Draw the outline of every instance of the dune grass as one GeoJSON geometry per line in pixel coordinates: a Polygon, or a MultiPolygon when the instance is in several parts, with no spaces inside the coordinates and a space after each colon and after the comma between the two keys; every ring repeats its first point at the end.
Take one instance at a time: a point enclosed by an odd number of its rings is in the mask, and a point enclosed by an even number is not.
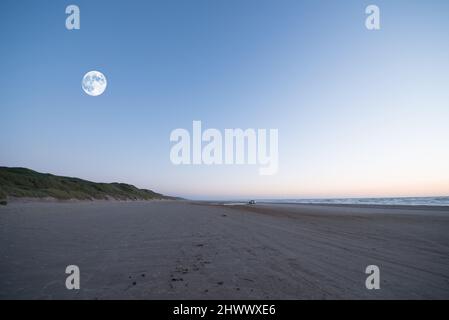
{"type": "Polygon", "coordinates": [[[146,189],[139,189],[132,185],[121,183],[97,183],[77,178],[58,176],[46,173],[41,173],[25,168],[16,168],[0,167],[0,204],[5,205],[8,197],[46,198],[48,197],[63,200],[75,199],[80,200],[110,199],[123,200],[140,200],[163,199],[174,199],[146,189]]]}

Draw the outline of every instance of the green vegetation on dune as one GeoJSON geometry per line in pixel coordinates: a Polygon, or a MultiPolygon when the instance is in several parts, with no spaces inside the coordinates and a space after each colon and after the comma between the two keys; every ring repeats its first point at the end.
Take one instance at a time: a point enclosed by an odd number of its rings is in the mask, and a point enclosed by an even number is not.
{"type": "Polygon", "coordinates": [[[144,189],[139,189],[132,185],[121,183],[97,183],[77,178],[57,176],[56,175],[40,173],[26,168],[16,168],[0,167],[0,200],[1,204],[6,204],[7,197],[19,197],[42,198],[49,197],[62,200],[76,199],[81,200],[107,199],[128,200],[175,199],[152,191],[144,189]]]}

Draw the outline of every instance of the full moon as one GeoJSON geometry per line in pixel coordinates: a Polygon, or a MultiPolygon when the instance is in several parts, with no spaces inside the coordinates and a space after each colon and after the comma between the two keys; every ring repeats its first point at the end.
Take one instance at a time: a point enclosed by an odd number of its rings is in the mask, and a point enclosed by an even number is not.
{"type": "Polygon", "coordinates": [[[82,87],[83,89],[88,95],[95,96],[101,95],[105,90],[107,85],[107,81],[106,78],[101,72],[97,71],[90,71],[84,75],[82,82],[82,87]]]}

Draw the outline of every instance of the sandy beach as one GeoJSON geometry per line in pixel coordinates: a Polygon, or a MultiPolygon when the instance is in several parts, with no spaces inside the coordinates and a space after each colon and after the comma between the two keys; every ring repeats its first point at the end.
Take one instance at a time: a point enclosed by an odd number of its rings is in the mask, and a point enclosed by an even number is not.
{"type": "Polygon", "coordinates": [[[180,201],[104,202],[59,203],[45,202],[11,203],[0,208],[0,299],[297,299],[449,299],[449,207],[375,207],[267,204],[228,206],[180,201]],[[365,286],[365,267],[372,264],[379,266],[381,274],[381,290],[367,290],[365,286]],[[78,265],[81,272],[81,290],[69,290],[65,289],[66,265],[78,265]]]}

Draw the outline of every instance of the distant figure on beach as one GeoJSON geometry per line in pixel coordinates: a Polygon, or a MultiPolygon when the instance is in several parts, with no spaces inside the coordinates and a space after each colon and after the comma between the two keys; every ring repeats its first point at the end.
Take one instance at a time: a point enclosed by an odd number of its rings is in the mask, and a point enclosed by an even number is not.
{"type": "Polygon", "coordinates": [[[256,204],[256,201],[255,200],[251,200],[247,203],[250,205],[252,205],[256,204]]]}

